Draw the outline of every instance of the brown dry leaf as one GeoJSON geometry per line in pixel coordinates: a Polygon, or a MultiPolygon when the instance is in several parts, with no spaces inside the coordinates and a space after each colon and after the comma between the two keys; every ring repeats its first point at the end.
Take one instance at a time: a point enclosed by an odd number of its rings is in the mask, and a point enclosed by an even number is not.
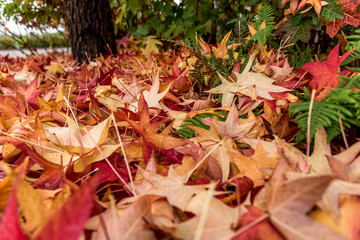
{"type": "Polygon", "coordinates": [[[288,168],[285,157],[281,155],[279,163],[272,176],[270,182],[265,185],[266,197],[266,207],[269,213],[271,221],[286,238],[295,240],[302,239],[342,239],[342,237],[323,225],[313,220],[306,215],[315,205],[316,201],[318,201],[332,179],[331,177],[325,176],[307,176],[301,177],[291,180],[285,181],[285,174],[288,168]]]}
{"type": "Polygon", "coordinates": [[[255,187],[264,185],[266,179],[269,177],[262,169],[271,170],[275,168],[278,162],[279,157],[275,157],[269,158],[262,145],[261,141],[258,141],[257,147],[256,147],[254,155],[250,157],[237,153],[231,154],[234,162],[238,168],[240,172],[240,176],[245,176],[249,178],[253,181],[255,187]]]}
{"type": "Polygon", "coordinates": [[[235,140],[242,138],[250,132],[253,127],[255,123],[255,119],[250,119],[250,120],[244,123],[244,120],[240,121],[244,124],[240,124],[239,118],[239,114],[236,107],[235,103],[233,103],[228,114],[227,118],[225,122],[217,120],[213,118],[206,118],[202,119],[203,123],[210,126],[213,125],[215,126],[217,131],[220,136],[227,136],[232,138],[235,140]]]}
{"type": "Polygon", "coordinates": [[[340,226],[342,230],[344,236],[346,236],[346,239],[352,240],[356,240],[360,239],[360,226],[358,220],[359,222],[360,214],[360,200],[359,195],[341,195],[340,198],[340,226]]]}
{"type": "Polygon", "coordinates": [[[328,187],[324,193],[321,198],[317,203],[321,210],[328,214],[336,221],[338,221],[340,217],[340,212],[339,208],[340,204],[339,200],[339,196],[343,194],[349,194],[360,195],[360,184],[356,183],[347,182],[342,180],[333,180],[328,187]]]}
{"type": "Polygon", "coordinates": [[[143,183],[139,185],[135,185],[135,189],[137,194],[146,195],[155,195],[162,196],[166,197],[170,204],[182,210],[184,210],[190,200],[194,195],[204,191],[207,185],[196,185],[192,186],[186,185],[184,183],[188,175],[182,175],[174,170],[173,165],[169,169],[168,176],[162,176],[156,173],[139,168],[138,170],[142,175],[146,181],[143,180],[143,183]],[[152,183],[150,187],[151,188],[143,189],[142,185],[144,184],[148,185],[148,183],[152,183]],[[138,191],[141,189],[141,192],[138,191]]]}
{"type": "Polygon", "coordinates": [[[8,163],[9,163],[16,159],[22,151],[14,146],[13,144],[8,142],[4,142],[2,146],[1,153],[4,161],[8,163]]]}
{"type": "Polygon", "coordinates": [[[196,216],[189,220],[185,222],[179,224],[175,232],[175,237],[182,239],[194,239],[197,228],[202,214],[207,214],[202,234],[201,239],[212,239],[225,240],[229,239],[233,236],[234,232],[234,226],[235,228],[239,217],[239,208],[232,208],[223,203],[222,201],[212,196],[211,195],[210,205],[208,209],[207,213],[203,213],[202,210],[208,196],[208,192],[201,192],[192,198],[185,210],[192,213],[196,215],[196,216]]]}
{"type": "MultiPolygon", "coordinates": [[[[311,166],[310,172],[315,173],[321,175],[331,175],[333,173],[328,161],[327,156],[332,156],[330,146],[327,142],[327,136],[326,132],[324,128],[319,128],[315,135],[314,150],[312,154],[309,158],[309,162],[307,164],[311,166]]],[[[283,140],[276,138],[278,145],[284,148],[284,154],[288,160],[290,166],[295,169],[297,165],[301,159],[306,159],[306,155],[304,154],[298,149],[283,140]]],[[[351,163],[360,151],[360,142],[356,142],[358,143],[353,144],[350,148],[345,150],[338,154],[333,156],[345,164],[351,163]]]]}
{"type": "Polygon", "coordinates": [[[58,146],[70,152],[79,153],[77,154],[84,153],[91,151],[96,145],[100,146],[106,141],[108,134],[108,130],[110,126],[111,120],[111,116],[94,127],[92,127],[88,130],[78,126],[77,122],[76,122],[71,118],[66,115],[64,115],[68,123],[69,127],[55,127],[48,125],[43,124],[43,127],[47,136],[48,140],[58,146]]]}
{"type": "Polygon", "coordinates": [[[147,239],[156,239],[153,231],[147,227],[148,223],[152,222],[152,212],[151,212],[153,203],[162,197],[148,195],[150,196],[144,196],[140,198],[132,204],[122,213],[114,207],[110,208],[101,215],[102,220],[100,220],[100,224],[98,224],[97,235],[94,240],[109,240],[107,239],[115,240],[120,239],[124,240],[147,239]]]}
{"type": "Polygon", "coordinates": [[[293,67],[290,67],[289,62],[288,64],[288,59],[286,59],[284,64],[283,67],[274,66],[270,66],[270,67],[274,74],[271,78],[276,80],[279,81],[283,81],[293,79],[291,78],[295,77],[295,73],[294,75],[292,74],[293,70],[293,67]]]}
{"type": "Polygon", "coordinates": [[[191,141],[199,144],[204,148],[207,153],[210,153],[210,156],[214,158],[218,164],[222,172],[222,181],[227,181],[230,171],[230,164],[232,161],[231,153],[238,153],[234,148],[235,144],[231,138],[226,137],[221,139],[214,125],[210,125],[210,131],[200,127],[190,126],[188,127],[194,130],[202,136],[192,138],[191,141]]]}

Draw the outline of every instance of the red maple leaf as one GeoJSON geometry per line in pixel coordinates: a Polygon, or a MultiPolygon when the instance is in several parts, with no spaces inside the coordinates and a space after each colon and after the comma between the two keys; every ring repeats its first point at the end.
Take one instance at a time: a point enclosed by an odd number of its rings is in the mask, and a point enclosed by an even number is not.
{"type": "Polygon", "coordinates": [[[17,203],[16,196],[18,181],[17,179],[14,185],[13,185],[11,193],[5,210],[2,216],[2,219],[0,227],[0,233],[1,239],[6,240],[11,240],[15,239],[22,240],[26,240],[29,238],[22,232],[18,218],[18,208],[17,203]]]}
{"type": "Polygon", "coordinates": [[[68,201],[64,204],[60,210],[55,213],[39,234],[35,239],[38,240],[43,240],[50,239],[54,240],[69,239],[78,239],[84,228],[86,221],[90,217],[92,208],[94,204],[94,194],[98,184],[100,176],[96,175],[88,181],[78,190],[74,193],[68,201]]]}
{"type": "Polygon", "coordinates": [[[339,56],[339,44],[333,48],[329,54],[326,62],[315,62],[307,63],[303,65],[302,69],[308,71],[314,77],[309,84],[311,89],[315,89],[321,92],[325,87],[336,88],[341,80],[342,79],[336,75],[343,75],[349,72],[347,71],[338,72],[338,68],[339,68],[341,63],[350,55],[352,51],[349,51],[340,57],[339,56]]]}
{"type": "Polygon", "coordinates": [[[353,25],[351,26],[358,27],[360,24],[360,12],[357,8],[360,3],[360,1],[358,0],[340,0],[336,3],[344,5],[342,6],[342,10],[344,13],[344,18],[340,19],[336,19],[333,21],[327,23],[327,26],[326,33],[332,37],[334,37],[337,33],[340,27],[342,27],[348,24],[353,25]]]}

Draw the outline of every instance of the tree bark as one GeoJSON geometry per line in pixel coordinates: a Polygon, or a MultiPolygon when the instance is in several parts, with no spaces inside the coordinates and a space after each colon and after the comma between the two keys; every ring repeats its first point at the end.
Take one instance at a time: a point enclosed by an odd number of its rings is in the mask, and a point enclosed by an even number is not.
{"type": "Polygon", "coordinates": [[[109,0],[64,0],[66,23],[68,28],[71,48],[74,59],[80,64],[84,62],[88,63],[88,61],[97,57],[101,54],[105,55],[111,53],[115,53],[116,48],[115,44],[114,29],[111,16],[109,0]]]}

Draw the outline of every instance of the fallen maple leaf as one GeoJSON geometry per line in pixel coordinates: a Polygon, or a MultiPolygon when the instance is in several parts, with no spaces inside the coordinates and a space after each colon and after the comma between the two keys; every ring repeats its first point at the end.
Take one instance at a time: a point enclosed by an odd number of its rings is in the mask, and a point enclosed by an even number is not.
{"type": "Polygon", "coordinates": [[[170,204],[177,207],[183,211],[192,197],[196,194],[206,190],[205,189],[206,185],[193,186],[185,185],[185,180],[187,179],[187,175],[182,175],[175,171],[172,165],[169,169],[168,176],[164,177],[154,172],[143,170],[140,167],[138,170],[142,175],[147,182],[153,186],[145,190],[141,185],[135,186],[136,191],[137,189],[137,194],[145,195],[155,195],[162,196],[166,197],[170,204]]]}
{"type": "Polygon", "coordinates": [[[166,82],[173,81],[172,87],[176,89],[178,91],[184,92],[188,91],[191,87],[190,81],[189,80],[186,75],[188,75],[186,73],[187,69],[184,69],[180,70],[178,66],[179,65],[173,65],[171,66],[172,76],[161,78],[166,82]]]}
{"type": "Polygon", "coordinates": [[[213,125],[216,127],[217,131],[220,136],[227,136],[232,138],[236,140],[245,136],[253,127],[255,123],[255,120],[250,120],[246,123],[244,124],[240,124],[239,121],[239,113],[237,110],[235,103],[233,103],[228,114],[226,121],[224,122],[211,118],[204,118],[203,121],[206,125],[213,125]]]}
{"type": "Polygon", "coordinates": [[[110,126],[111,121],[111,117],[109,117],[105,120],[89,130],[86,130],[82,128],[71,118],[66,115],[64,115],[68,123],[69,127],[53,127],[44,123],[43,126],[46,135],[49,141],[62,148],[70,152],[79,153],[85,153],[91,151],[96,145],[100,146],[106,141],[108,134],[108,130],[110,126]]]}
{"type": "Polygon", "coordinates": [[[10,195],[12,190],[12,181],[10,176],[9,175],[2,179],[2,180],[0,183],[0,210],[2,213],[6,206],[10,195]]]}
{"type": "Polygon", "coordinates": [[[113,207],[110,208],[100,216],[103,220],[103,224],[98,224],[97,235],[94,239],[96,240],[119,239],[127,240],[140,239],[156,239],[153,231],[147,227],[147,224],[152,222],[152,207],[155,202],[162,198],[158,196],[152,196],[150,195],[141,197],[128,207],[123,214],[119,214],[117,210],[113,207]]]}
{"type": "Polygon", "coordinates": [[[307,71],[314,76],[314,78],[309,85],[312,89],[316,89],[318,92],[323,91],[325,87],[336,88],[341,80],[342,79],[336,75],[342,75],[346,72],[338,72],[338,68],[339,68],[341,63],[350,55],[352,51],[349,51],[340,57],[339,56],[339,44],[337,44],[331,51],[328,56],[327,61],[323,63],[319,62],[315,62],[307,63],[303,65],[302,69],[307,71]]]}
{"type": "Polygon", "coordinates": [[[296,8],[297,10],[299,0],[282,0],[282,1],[279,7],[282,8],[286,5],[286,3],[290,2],[290,7],[291,11],[293,14],[294,16],[296,13],[296,8]]]}
{"type": "Polygon", "coordinates": [[[332,21],[328,21],[326,25],[326,32],[330,37],[334,37],[337,33],[340,28],[345,26],[348,24],[353,25],[351,26],[358,27],[360,24],[360,11],[358,10],[358,6],[360,3],[358,0],[340,0],[336,3],[338,4],[342,4],[343,5],[341,9],[344,13],[344,17],[340,19],[336,19],[332,21]]]}
{"type": "Polygon", "coordinates": [[[17,196],[18,204],[21,209],[21,215],[25,222],[24,227],[24,231],[30,236],[35,232],[45,225],[48,220],[50,216],[49,210],[43,201],[38,193],[24,180],[20,180],[17,187],[17,196]],[[23,197],[26,196],[26,198],[23,197]]]}
{"type": "MultiPolygon", "coordinates": [[[[307,163],[305,163],[311,167],[310,171],[317,174],[322,175],[332,175],[333,172],[329,164],[327,156],[332,156],[331,152],[330,145],[327,141],[327,137],[326,132],[324,128],[319,128],[315,135],[315,139],[314,150],[307,163]]],[[[276,138],[277,144],[284,149],[284,154],[288,160],[290,166],[294,169],[301,159],[306,159],[306,155],[301,152],[300,150],[289,144],[280,139],[276,138]]],[[[346,164],[352,161],[360,151],[360,142],[357,142],[348,149],[338,154],[333,156],[337,159],[341,160],[345,164],[346,164]]]]}
{"type": "Polygon", "coordinates": [[[139,109],[138,114],[140,118],[139,123],[133,120],[128,118],[126,119],[128,122],[140,136],[142,136],[146,142],[152,146],[156,147],[158,149],[163,149],[167,150],[186,144],[183,140],[172,137],[165,134],[157,134],[158,128],[160,125],[169,120],[167,119],[160,120],[151,124],[150,120],[149,109],[144,97],[141,95],[139,99],[139,109]]]}
{"type": "Polygon", "coordinates": [[[231,239],[234,240],[242,240],[257,239],[278,240],[282,240],[284,239],[274,227],[270,223],[268,219],[263,217],[267,214],[254,206],[249,205],[245,207],[249,211],[241,216],[238,223],[242,227],[234,234],[237,235],[231,239]],[[262,221],[258,222],[258,220],[264,218],[262,221]],[[253,223],[257,224],[253,226],[253,223]]]}
{"type": "Polygon", "coordinates": [[[60,210],[56,212],[38,234],[34,240],[46,240],[50,239],[57,240],[61,240],[65,239],[72,240],[77,240],[82,232],[85,224],[90,215],[93,206],[94,200],[94,194],[98,184],[99,177],[97,174],[93,177],[71,196],[71,198],[62,206],[60,210]]]}
{"type": "Polygon", "coordinates": [[[268,170],[273,170],[276,166],[278,162],[278,157],[270,158],[267,155],[260,141],[259,141],[255,150],[255,153],[250,157],[245,156],[239,153],[231,154],[233,161],[240,171],[239,176],[245,176],[249,178],[253,181],[255,187],[264,185],[265,181],[269,176],[263,171],[268,170]]]}
{"type": "Polygon", "coordinates": [[[201,215],[206,214],[205,222],[203,231],[200,239],[212,239],[214,238],[224,240],[229,239],[233,236],[234,232],[234,228],[238,220],[239,214],[239,209],[230,207],[225,204],[220,200],[210,196],[210,201],[207,213],[202,212],[203,207],[209,194],[208,192],[201,192],[192,198],[186,209],[186,211],[190,212],[196,215],[196,216],[189,220],[179,224],[178,228],[176,230],[174,236],[183,239],[195,239],[196,231],[200,223],[201,215]]]}
{"type": "MultiPolygon", "coordinates": [[[[265,207],[269,213],[271,221],[283,235],[289,239],[342,239],[342,237],[330,229],[306,216],[307,212],[313,208],[317,200],[319,200],[321,196],[333,178],[326,176],[301,176],[292,180],[285,181],[285,174],[287,171],[287,165],[285,157],[281,155],[279,163],[272,176],[271,180],[265,185],[265,207]]],[[[264,196],[264,194],[258,194],[257,198],[260,199],[264,196]]]]}
{"type": "MultiPolygon", "coordinates": [[[[22,164],[13,171],[8,166],[4,166],[8,174],[8,176],[3,180],[4,184],[0,183],[2,188],[0,188],[1,194],[1,201],[7,201],[6,207],[3,213],[1,220],[0,231],[0,235],[1,239],[8,240],[27,240],[28,238],[23,232],[21,228],[19,219],[18,214],[18,205],[17,201],[18,187],[20,181],[23,181],[25,174],[25,170],[28,164],[28,157],[22,164]],[[11,191],[9,188],[11,185],[11,191]]],[[[0,202],[0,204],[5,204],[2,202],[0,202]]]]}
{"type": "MultiPolygon", "coordinates": [[[[159,93],[158,93],[160,86],[160,84],[159,71],[156,76],[154,76],[153,80],[154,82],[150,90],[151,91],[146,90],[142,92],[142,94],[149,107],[152,108],[152,107],[161,109],[161,107],[159,103],[160,100],[163,99],[170,89],[171,88],[171,84],[169,84],[167,88],[163,91],[159,93]]],[[[138,98],[139,100],[139,95],[138,98]]]]}
{"type": "Polygon", "coordinates": [[[336,179],[331,182],[319,201],[317,202],[317,206],[324,212],[330,216],[335,222],[338,222],[340,218],[340,208],[339,210],[340,202],[340,195],[346,194],[360,195],[360,185],[357,183],[346,182],[346,181],[336,179]]]}
{"type": "MultiPolygon", "coordinates": [[[[221,44],[217,44],[217,46],[211,48],[214,53],[216,57],[217,58],[224,59],[228,59],[229,57],[228,53],[228,49],[232,48],[235,50],[237,46],[241,45],[239,44],[234,44],[227,46],[226,45],[227,42],[232,32],[233,31],[229,31],[224,37],[220,43],[221,44]]],[[[237,58],[237,54],[236,52],[234,57],[237,58]]]]}
{"type": "Polygon", "coordinates": [[[20,226],[17,211],[18,213],[17,206],[16,194],[17,190],[17,183],[15,183],[12,188],[8,203],[4,212],[2,216],[0,230],[0,235],[2,240],[27,240],[29,239],[22,231],[20,226]]]}
{"type": "Polygon", "coordinates": [[[310,10],[313,6],[318,16],[318,18],[320,18],[320,14],[322,6],[322,1],[320,0],[302,0],[298,6],[297,11],[300,11],[306,4],[310,4],[312,6],[304,11],[306,11],[306,12],[310,10]]]}
{"type": "Polygon", "coordinates": [[[292,79],[296,75],[292,74],[293,72],[293,67],[290,67],[289,62],[288,64],[288,59],[286,59],[282,67],[273,65],[270,65],[270,67],[274,74],[273,75],[271,78],[274,79],[278,81],[287,81],[292,79]]]}
{"type": "Polygon", "coordinates": [[[219,77],[222,83],[222,84],[218,86],[207,91],[212,94],[223,94],[222,101],[222,106],[231,106],[236,92],[246,96],[252,98],[250,99],[255,100],[259,97],[266,99],[273,100],[273,97],[268,92],[285,92],[290,90],[288,89],[274,85],[275,80],[268,77],[265,74],[259,73],[250,72],[251,67],[255,57],[256,56],[252,55],[251,56],[248,63],[242,73],[233,72],[236,77],[236,81],[232,82],[229,81],[219,74],[219,77]]]}
{"type": "Polygon", "coordinates": [[[357,223],[357,219],[359,219],[360,215],[360,201],[359,196],[351,195],[341,195],[340,198],[340,219],[339,223],[343,233],[346,238],[350,240],[355,240],[360,238],[360,233],[359,224],[357,223]]]}
{"type": "Polygon", "coordinates": [[[214,158],[218,164],[222,172],[222,181],[226,181],[229,175],[230,171],[230,164],[232,161],[231,153],[238,153],[234,148],[234,142],[231,138],[225,137],[221,139],[214,125],[211,125],[209,130],[200,127],[188,126],[202,136],[200,136],[190,139],[194,142],[200,144],[210,156],[214,158]]]}

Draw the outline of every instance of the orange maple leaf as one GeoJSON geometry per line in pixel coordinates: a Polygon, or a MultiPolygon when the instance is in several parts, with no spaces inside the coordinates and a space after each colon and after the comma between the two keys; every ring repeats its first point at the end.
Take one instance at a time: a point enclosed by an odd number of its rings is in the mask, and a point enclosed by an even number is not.
{"type": "Polygon", "coordinates": [[[310,4],[311,6],[311,7],[305,10],[305,12],[310,10],[313,6],[315,10],[318,15],[318,18],[320,18],[320,14],[322,6],[321,0],[302,0],[298,6],[297,11],[297,12],[303,8],[306,4],[310,4]]]}

